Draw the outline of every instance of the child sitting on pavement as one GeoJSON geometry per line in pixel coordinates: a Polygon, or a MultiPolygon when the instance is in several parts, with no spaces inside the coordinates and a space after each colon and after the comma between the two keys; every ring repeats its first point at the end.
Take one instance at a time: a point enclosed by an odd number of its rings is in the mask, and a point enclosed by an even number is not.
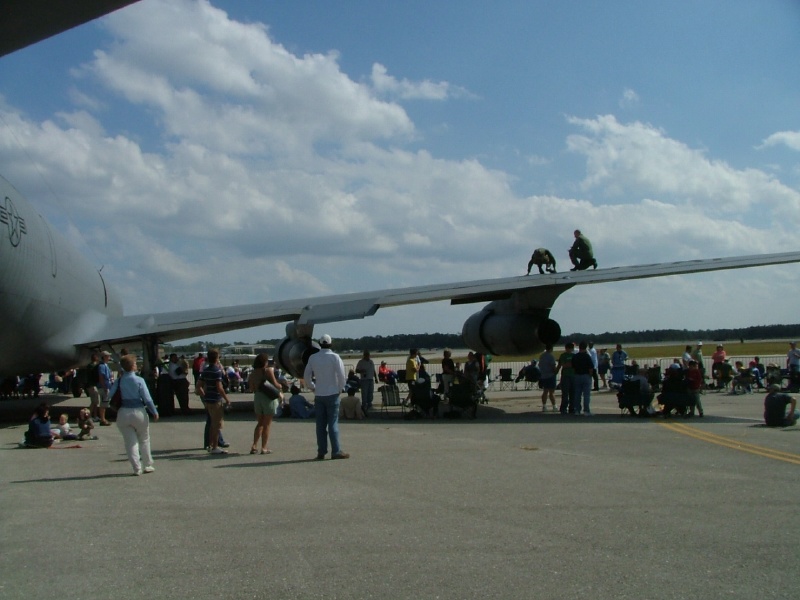
{"type": "Polygon", "coordinates": [[[99,438],[91,433],[94,427],[94,423],[91,416],[90,410],[87,408],[82,408],[79,413],[78,420],[78,427],[80,432],[78,435],[78,440],[82,440],[86,439],[95,440],[99,438]]]}
{"type": "Polygon", "coordinates": [[[72,432],[68,420],[68,415],[64,413],[60,415],[58,425],[51,427],[51,432],[54,438],[54,439],[67,440],[74,440],[78,439],[78,436],[72,432]]]}

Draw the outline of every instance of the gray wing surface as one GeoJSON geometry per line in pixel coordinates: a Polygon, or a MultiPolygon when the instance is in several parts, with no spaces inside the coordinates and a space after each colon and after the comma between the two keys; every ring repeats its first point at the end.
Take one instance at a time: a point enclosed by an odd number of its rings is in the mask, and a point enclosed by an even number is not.
{"type": "Polygon", "coordinates": [[[559,294],[574,286],[714,271],[800,262],[800,251],[776,254],[756,255],[618,267],[540,275],[526,275],[503,278],[439,284],[357,293],[214,308],[136,315],[109,319],[103,328],[77,345],[92,346],[123,343],[138,340],[145,336],[154,336],[163,342],[269,324],[293,321],[309,325],[358,319],[374,315],[379,308],[448,300],[454,305],[507,299],[519,291],[535,299],[540,292],[542,307],[549,308],[559,294]]]}

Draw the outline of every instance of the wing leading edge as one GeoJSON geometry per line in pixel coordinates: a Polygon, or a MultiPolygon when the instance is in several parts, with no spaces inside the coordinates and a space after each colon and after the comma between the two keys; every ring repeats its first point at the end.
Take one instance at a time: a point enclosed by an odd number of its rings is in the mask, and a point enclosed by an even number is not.
{"type": "Polygon", "coordinates": [[[785,253],[709,259],[617,267],[593,270],[427,285],[413,287],[215,308],[190,310],[109,318],[102,328],[79,342],[77,346],[94,347],[127,343],[147,337],[155,337],[164,342],[269,324],[296,321],[303,326],[358,319],[374,315],[379,308],[449,300],[453,305],[506,299],[518,292],[525,292],[529,300],[541,295],[543,308],[551,308],[554,300],[559,294],[574,286],[686,274],[800,262],[800,252],[785,253]]]}

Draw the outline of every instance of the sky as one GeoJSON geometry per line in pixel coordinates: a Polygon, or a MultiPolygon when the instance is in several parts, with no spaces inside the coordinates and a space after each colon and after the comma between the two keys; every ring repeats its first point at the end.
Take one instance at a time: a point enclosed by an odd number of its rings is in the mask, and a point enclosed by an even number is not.
{"type": "MultiPolygon", "coordinates": [[[[591,240],[600,267],[798,250],[800,218],[800,4],[795,1],[707,0],[585,2],[440,0],[385,3],[357,0],[270,2],[145,0],[0,59],[0,173],[85,253],[122,297],[126,315],[209,307],[524,274],[533,248],[549,247],[562,271],[570,267],[567,252],[577,227],[591,240]]],[[[551,312],[565,333],[675,328],[704,329],[798,322],[799,264],[578,287],[562,295],[551,312]]],[[[352,337],[431,332],[459,333],[464,320],[483,306],[435,303],[383,310],[364,320],[317,326],[315,333],[352,337]]],[[[206,337],[218,343],[282,337],[283,324],[206,337]]]]}

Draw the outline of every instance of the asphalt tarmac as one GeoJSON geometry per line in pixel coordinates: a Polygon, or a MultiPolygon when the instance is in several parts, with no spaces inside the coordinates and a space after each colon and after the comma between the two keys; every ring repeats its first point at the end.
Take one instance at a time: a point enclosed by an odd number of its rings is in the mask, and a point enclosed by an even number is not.
{"type": "MultiPolygon", "coordinates": [[[[254,423],[248,395],[234,395],[238,410],[227,418],[224,432],[232,448],[227,456],[211,456],[201,449],[204,416],[174,417],[150,424],[157,471],[133,478],[117,426],[95,428],[100,440],[61,443],[48,450],[17,449],[25,427],[22,421],[0,423],[0,598],[56,597],[111,598],[347,598],[634,598],[798,598],[800,434],[799,428],[767,429],[761,425],[762,394],[731,396],[711,392],[704,395],[705,418],[622,418],[611,393],[593,394],[593,417],[568,417],[542,411],[537,392],[490,392],[490,405],[480,407],[477,420],[404,421],[398,412],[340,424],[342,443],[352,459],[316,461],[314,422],[278,419],[273,425],[269,455],[248,455],[254,423]]],[[[51,396],[54,416],[86,404],[88,400],[51,396]]]]}

